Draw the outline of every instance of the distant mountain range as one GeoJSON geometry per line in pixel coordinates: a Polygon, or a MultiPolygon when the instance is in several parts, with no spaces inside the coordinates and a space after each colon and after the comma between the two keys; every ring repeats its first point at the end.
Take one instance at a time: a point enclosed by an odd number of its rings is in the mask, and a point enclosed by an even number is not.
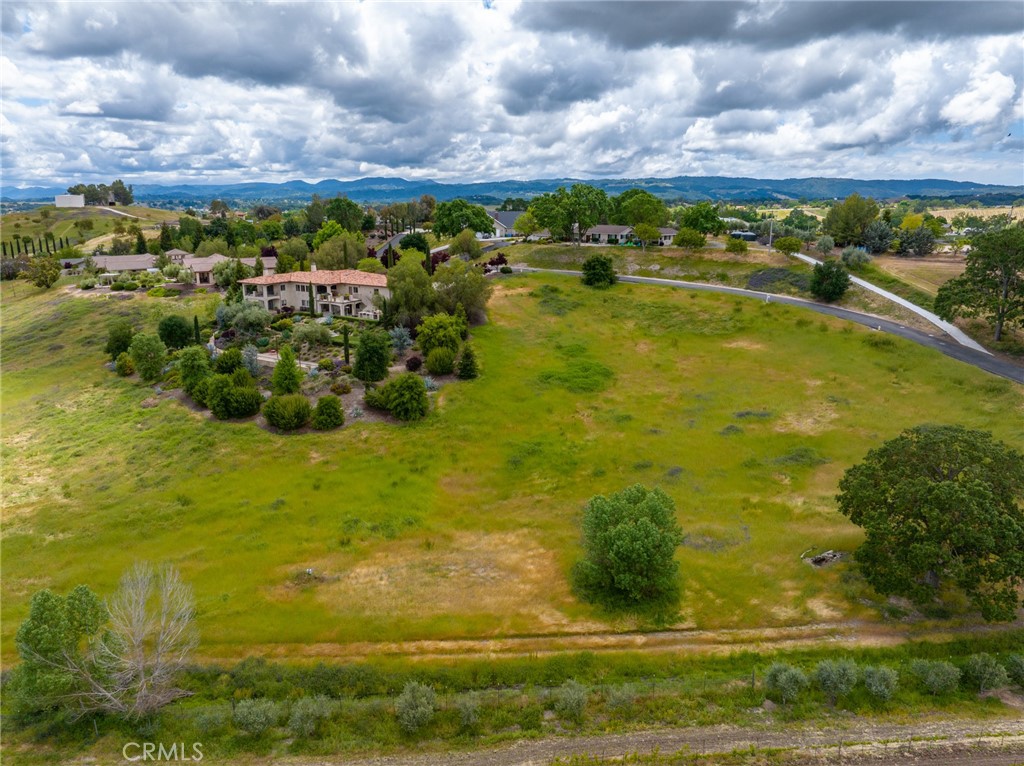
{"type": "MultiPolygon", "coordinates": [[[[217,198],[230,203],[306,204],[314,193],[326,198],[342,195],[362,203],[378,203],[406,201],[428,193],[440,201],[461,198],[484,204],[496,204],[509,197],[530,197],[578,182],[591,184],[613,195],[634,187],[643,188],[664,199],[753,201],[844,198],[854,192],[878,199],[888,199],[909,196],[938,197],[965,197],[989,195],[1024,196],[1024,186],[1005,186],[935,179],[891,180],[868,180],[818,177],[791,179],[771,179],[679,176],[671,178],[652,178],[585,180],[565,178],[518,181],[512,180],[472,183],[443,183],[430,180],[372,177],[350,181],[328,180],[312,183],[298,180],[281,183],[195,184],[172,185],[134,184],[134,194],[136,202],[165,203],[202,206],[217,198]]],[[[66,187],[32,187],[20,189],[5,187],[0,199],[11,201],[51,200],[54,195],[66,193],[66,187]]]]}

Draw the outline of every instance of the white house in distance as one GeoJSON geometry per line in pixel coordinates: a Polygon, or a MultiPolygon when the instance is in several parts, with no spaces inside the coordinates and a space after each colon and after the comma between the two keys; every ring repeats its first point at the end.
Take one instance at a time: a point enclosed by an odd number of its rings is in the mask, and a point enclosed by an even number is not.
{"type": "MultiPolygon", "coordinates": [[[[197,286],[213,285],[213,269],[216,264],[230,259],[229,257],[219,253],[215,253],[204,257],[197,257],[186,253],[182,259],[183,265],[192,271],[194,276],[194,281],[197,286]]],[[[276,267],[276,259],[272,257],[262,257],[264,275],[273,275],[276,267]]],[[[255,267],[255,257],[240,259],[242,263],[250,267],[255,267]]]]}
{"type": "Polygon", "coordinates": [[[85,199],[84,194],[64,194],[64,195],[55,195],[55,208],[81,208],[85,207],[85,199]]]}
{"type": "Polygon", "coordinates": [[[271,312],[289,306],[299,310],[310,311],[310,290],[313,289],[314,307],[318,313],[340,316],[349,316],[367,319],[379,319],[381,312],[373,303],[374,296],[390,297],[386,275],[350,270],[313,270],[261,276],[238,280],[243,287],[243,299],[259,304],[271,312]]]}
{"type": "Polygon", "coordinates": [[[495,231],[494,236],[500,238],[517,236],[518,232],[515,229],[515,221],[522,215],[524,211],[489,211],[488,214],[492,219],[495,231]]]}

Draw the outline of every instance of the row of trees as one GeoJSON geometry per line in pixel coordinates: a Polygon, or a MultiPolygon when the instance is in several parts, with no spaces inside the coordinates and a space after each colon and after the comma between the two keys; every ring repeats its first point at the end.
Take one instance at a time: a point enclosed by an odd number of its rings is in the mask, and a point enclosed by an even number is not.
{"type": "Polygon", "coordinates": [[[84,195],[86,205],[95,205],[104,206],[113,203],[119,205],[131,205],[134,200],[133,189],[132,185],[125,185],[121,179],[117,179],[109,185],[103,184],[79,184],[68,187],[67,194],[84,195]]]}

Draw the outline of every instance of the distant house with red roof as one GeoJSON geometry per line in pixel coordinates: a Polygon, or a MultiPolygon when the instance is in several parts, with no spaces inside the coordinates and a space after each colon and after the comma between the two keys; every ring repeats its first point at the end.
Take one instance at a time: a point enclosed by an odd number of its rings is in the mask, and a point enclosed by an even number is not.
{"type": "Polygon", "coordinates": [[[381,311],[372,303],[375,296],[390,297],[386,275],[347,269],[302,271],[254,277],[238,280],[243,287],[243,299],[259,304],[271,312],[288,306],[301,311],[309,311],[312,305],[317,313],[339,316],[349,316],[370,319],[379,319],[381,311]]]}

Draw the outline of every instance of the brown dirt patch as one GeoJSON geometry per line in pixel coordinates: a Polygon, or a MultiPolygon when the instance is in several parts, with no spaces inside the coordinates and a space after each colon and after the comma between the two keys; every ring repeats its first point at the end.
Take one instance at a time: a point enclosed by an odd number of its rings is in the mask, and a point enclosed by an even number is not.
{"type": "Polygon", "coordinates": [[[766,347],[762,344],[757,342],[746,340],[736,340],[723,345],[727,348],[735,348],[747,350],[762,350],[766,347]]]}
{"type": "Polygon", "coordinates": [[[827,402],[818,402],[805,410],[789,414],[781,418],[774,429],[778,432],[793,432],[810,435],[819,434],[829,429],[832,422],[839,417],[832,404],[827,402]]]}

